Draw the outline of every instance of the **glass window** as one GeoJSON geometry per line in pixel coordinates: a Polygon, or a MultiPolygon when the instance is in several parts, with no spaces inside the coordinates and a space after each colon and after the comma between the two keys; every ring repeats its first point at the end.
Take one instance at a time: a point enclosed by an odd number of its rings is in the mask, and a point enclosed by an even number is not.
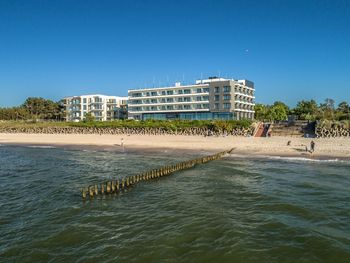
{"type": "Polygon", "coordinates": [[[85,98],[83,98],[83,103],[86,103],[87,101],[87,99],[85,98]]]}
{"type": "Polygon", "coordinates": [[[168,90],[167,93],[167,95],[173,95],[173,91],[172,90],[168,90]]]}
{"type": "Polygon", "coordinates": [[[219,101],[220,100],[220,96],[219,95],[215,95],[214,98],[215,101],[219,101]]]}
{"type": "Polygon", "coordinates": [[[203,92],[209,92],[209,88],[203,88],[203,92]]]}
{"type": "Polygon", "coordinates": [[[87,108],[87,106],[85,105],[83,105],[83,110],[86,110],[87,108]]]}
{"type": "Polygon", "coordinates": [[[209,109],[209,104],[203,104],[203,108],[208,109],[209,109]]]}
{"type": "Polygon", "coordinates": [[[162,91],[162,95],[166,95],[166,91],[162,91]]]}
{"type": "Polygon", "coordinates": [[[229,94],[227,94],[223,96],[223,99],[226,100],[230,100],[231,99],[231,95],[229,94]]]}
{"type": "Polygon", "coordinates": [[[167,102],[173,102],[175,100],[172,98],[167,98],[167,102]]]}
{"type": "Polygon", "coordinates": [[[151,92],[152,97],[153,96],[157,96],[157,92],[151,92]]]}
{"type": "Polygon", "coordinates": [[[190,94],[191,92],[191,90],[189,89],[185,89],[184,92],[184,94],[190,94]]]}
{"type": "Polygon", "coordinates": [[[191,100],[191,98],[189,97],[184,97],[184,101],[186,102],[190,102],[191,100]]]}
{"type": "Polygon", "coordinates": [[[196,99],[198,101],[202,101],[202,97],[201,96],[197,96],[196,99]]]}
{"type": "Polygon", "coordinates": [[[178,90],[178,94],[183,94],[183,90],[178,90]]]}
{"type": "Polygon", "coordinates": [[[183,97],[182,99],[181,97],[177,99],[178,102],[182,102],[183,101],[183,97]]]}
{"type": "Polygon", "coordinates": [[[214,89],[215,93],[218,93],[220,91],[220,87],[215,87],[214,89]]]}
{"type": "Polygon", "coordinates": [[[230,92],[231,90],[230,86],[224,86],[223,88],[223,92],[230,92]]]}
{"type": "Polygon", "coordinates": [[[219,103],[215,103],[214,107],[215,109],[219,109],[219,103]]]}
{"type": "Polygon", "coordinates": [[[197,93],[201,93],[202,91],[202,89],[201,88],[197,88],[197,93]]]}
{"type": "Polygon", "coordinates": [[[230,109],[231,105],[230,103],[224,103],[223,106],[224,109],[230,109]]]}

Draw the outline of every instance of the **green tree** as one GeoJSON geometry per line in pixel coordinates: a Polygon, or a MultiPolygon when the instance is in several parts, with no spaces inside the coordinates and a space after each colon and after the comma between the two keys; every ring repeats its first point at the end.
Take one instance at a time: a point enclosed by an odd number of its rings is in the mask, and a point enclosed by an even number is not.
{"type": "Polygon", "coordinates": [[[288,119],[286,108],[281,104],[277,104],[269,108],[267,115],[268,119],[272,121],[283,121],[288,119]]]}
{"type": "Polygon", "coordinates": [[[332,120],[335,119],[335,101],[333,99],[327,98],[324,103],[321,103],[319,108],[322,113],[322,119],[328,119],[332,120]]]}
{"type": "Polygon", "coordinates": [[[339,104],[337,110],[338,112],[346,114],[349,114],[350,108],[348,103],[344,101],[340,103],[339,104]]]}
{"type": "Polygon", "coordinates": [[[95,117],[89,112],[85,115],[84,121],[87,122],[91,122],[95,121],[95,117]]]}
{"type": "Polygon", "coordinates": [[[267,119],[268,108],[269,107],[263,104],[256,104],[254,110],[255,108],[255,119],[258,120],[262,121],[267,119]]]}
{"type": "Polygon", "coordinates": [[[318,106],[315,100],[305,101],[307,100],[301,100],[303,101],[299,101],[293,111],[295,115],[297,115],[298,118],[302,120],[315,120],[317,117],[319,110],[318,111],[318,106]]]}
{"type": "Polygon", "coordinates": [[[284,108],[287,115],[290,114],[290,110],[289,106],[287,106],[284,102],[280,101],[275,101],[277,102],[274,102],[273,106],[280,106],[284,108]]]}
{"type": "Polygon", "coordinates": [[[61,111],[61,107],[59,103],[53,101],[38,97],[28,97],[22,106],[24,108],[31,114],[33,118],[46,119],[59,119],[62,114],[61,111]]]}

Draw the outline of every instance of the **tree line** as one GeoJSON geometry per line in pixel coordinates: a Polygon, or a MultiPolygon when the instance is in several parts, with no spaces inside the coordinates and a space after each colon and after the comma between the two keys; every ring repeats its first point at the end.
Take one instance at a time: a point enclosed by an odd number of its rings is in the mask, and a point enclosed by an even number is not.
{"type": "Polygon", "coordinates": [[[314,100],[302,100],[297,103],[296,107],[292,108],[288,107],[284,102],[278,101],[271,105],[257,104],[255,106],[255,119],[262,121],[283,121],[288,119],[288,116],[293,116],[299,120],[307,120],[311,121],[320,120],[350,120],[350,109],[349,105],[346,101],[340,102],[337,106],[334,100],[327,98],[324,102],[319,104],[314,100]]]}
{"type": "Polygon", "coordinates": [[[28,97],[22,105],[16,107],[0,108],[0,120],[49,120],[62,121],[64,116],[64,107],[62,101],[57,102],[39,97],[28,97]]]}

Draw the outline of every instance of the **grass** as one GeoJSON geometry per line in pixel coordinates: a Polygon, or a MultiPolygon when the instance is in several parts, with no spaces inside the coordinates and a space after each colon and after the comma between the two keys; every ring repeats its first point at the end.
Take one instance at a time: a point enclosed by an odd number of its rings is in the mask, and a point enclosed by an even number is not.
{"type": "Polygon", "coordinates": [[[101,128],[161,128],[167,130],[181,130],[191,128],[207,128],[218,131],[222,130],[231,131],[237,128],[248,128],[252,125],[252,121],[246,120],[235,120],[225,121],[221,120],[201,121],[195,120],[191,121],[181,120],[173,120],[169,121],[153,120],[142,121],[128,120],[116,120],[118,121],[100,122],[95,121],[93,122],[39,122],[17,121],[0,121],[0,128],[34,128],[57,127],[78,127],[101,128]]]}

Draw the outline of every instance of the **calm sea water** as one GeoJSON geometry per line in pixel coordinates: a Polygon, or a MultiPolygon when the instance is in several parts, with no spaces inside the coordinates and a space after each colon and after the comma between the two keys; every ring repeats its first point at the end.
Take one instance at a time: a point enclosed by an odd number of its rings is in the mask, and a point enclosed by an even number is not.
{"type": "Polygon", "coordinates": [[[0,151],[0,262],[350,262],[350,164],[345,162],[311,162],[302,160],[225,158],[151,182],[142,183],[122,194],[82,202],[79,191],[80,187],[110,178],[134,174],[142,170],[193,158],[189,155],[171,156],[125,154],[109,152],[77,151],[60,149],[1,146],[0,151]]]}

